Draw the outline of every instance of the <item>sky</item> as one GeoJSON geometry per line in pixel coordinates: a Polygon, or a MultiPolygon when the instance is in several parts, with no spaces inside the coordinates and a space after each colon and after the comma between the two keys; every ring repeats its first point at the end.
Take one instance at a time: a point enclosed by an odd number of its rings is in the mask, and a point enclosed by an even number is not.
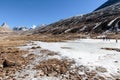
{"type": "Polygon", "coordinates": [[[102,4],[108,0],[0,0],[0,23],[1,25],[4,21],[5,22],[13,28],[13,27],[17,26],[21,26],[32,27],[30,26],[34,25],[49,24],[60,20],[63,19],[78,15],[85,14],[92,12],[94,10],[102,4]]]}

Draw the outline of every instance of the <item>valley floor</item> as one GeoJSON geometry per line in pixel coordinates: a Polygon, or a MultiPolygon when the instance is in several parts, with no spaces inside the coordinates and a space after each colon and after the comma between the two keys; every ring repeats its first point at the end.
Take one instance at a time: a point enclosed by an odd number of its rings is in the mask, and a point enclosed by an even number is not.
{"type": "Polygon", "coordinates": [[[51,42],[51,40],[47,42],[38,41],[30,40],[32,41],[25,40],[27,41],[21,40],[23,39],[17,41],[17,38],[12,40],[12,38],[8,40],[8,39],[3,38],[2,43],[0,43],[0,48],[2,48],[2,51],[0,51],[1,55],[0,59],[1,63],[0,64],[2,69],[0,73],[1,80],[120,80],[120,40],[111,39],[107,40],[99,39],[80,39],[70,40],[59,42],[60,41],[55,42],[51,42]],[[7,60],[4,54],[3,56],[4,52],[6,55],[11,54],[15,55],[12,58],[16,59],[15,60],[11,59],[8,55],[7,58],[8,58],[7,60]],[[16,58],[14,57],[18,57],[18,61],[16,58]],[[14,63],[16,65],[10,65],[14,63]],[[18,65],[18,63],[20,64],[22,65],[18,65]],[[12,49],[16,48],[15,49],[15,50],[12,49]],[[6,40],[5,42],[3,41],[6,40]],[[6,51],[7,48],[7,53],[6,51]],[[13,50],[12,52],[10,51],[13,50]]]}
{"type": "MultiPolygon", "coordinates": [[[[50,43],[44,42],[34,41],[26,46],[20,47],[22,49],[30,49],[30,52],[36,56],[34,60],[24,69],[21,71],[16,73],[16,79],[25,80],[31,80],[29,79],[36,80],[61,80],[59,79],[67,80],[65,79],[72,80],[77,80],[82,79],[82,80],[86,79],[93,80],[100,80],[98,79],[105,80],[115,80],[116,78],[120,78],[120,57],[120,52],[114,51],[112,51],[112,49],[120,49],[120,42],[119,40],[116,44],[116,40],[104,41],[100,39],[81,39],[79,40],[70,41],[64,42],[50,43]],[[47,72],[46,70],[46,75],[44,69],[42,72],[41,66],[36,70],[33,69],[35,65],[39,65],[42,61],[52,60],[50,59],[55,60],[53,59],[62,60],[67,59],[69,64],[69,60],[76,62],[69,67],[69,71],[63,74],[57,73],[54,70],[49,73],[49,77],[47,76],[49,71],[47,72]],[[71,79],[70,72],[72,72],[77,75],[79,75],[79,78],[73,77],[71,79]],[[102,49],[103,48],[111,48],[111,50],[106,50],[102,49]],[[37,48],[34,50],[32,50],[31,51],[32,47],[37,48]],[[45,53],[50,53],[52,54],[53,55],[51,55],[45,53]],[[40,50],[39,48],[38,46],[40,46],[40,50]],[[56,53],[57,54],[53,54],[52,53],[56,53]],[[78,71],[76,72],[74,73],[74,71],[78,71]],[[24,75],[29,75],[27,76],[24,75]],[[43,53],[42,51],[43,49],[43,53]],[[78,68],[80,69],[77,69],[78,68]],[[41,75],[43,76],[40,76],[41,75]],[[62,76],[63,75],[65,76],[62,76]],[[25,77],[22,77],[23,76],[25,77]]],[[[45,64],[49,66],[53,65],[55,64],[48,65],[49,63],[45,64]]]]}

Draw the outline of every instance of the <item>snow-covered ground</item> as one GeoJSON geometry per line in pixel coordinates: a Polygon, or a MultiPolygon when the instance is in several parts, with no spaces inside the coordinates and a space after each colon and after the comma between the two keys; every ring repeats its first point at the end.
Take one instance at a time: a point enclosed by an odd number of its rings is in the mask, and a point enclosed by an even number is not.
{"type": "MultiPolygon", "coordinates": [[[[29,51],[37,56],[34,61],[33,61],[24,69],[20,72],[16,72],[16,77],[14,77],[18,80],[60,80],[59,78],[51,77],[46,77],[46,76],[35,78],[33,77],[36,75],[37,71],[32,69],[38,62],[46,59],[55,58],[61,59],[64,58],[75,60],[76,62],[75,66],[81,66],[81,65],[86,67],[92,70],[96,70],[96,67],[101,67],[106,69],[108,71],[102,72],[98,72],[96,73],[103,76],[104,77],[108,77],[105,80],[115,80],[114,76],[118,76],[119,79],[120,75],[120,52],[115,51],[111,51],[102,49],[100,48],[119,48],[120,50],[120,39],[116,44],[116,40],[107,40],[107,41],[100,39],[79,39],[77,40],[68,41],[62,42],[47,42],[33,41],[26,46],[20,47],[22,49],[29,49],[29,51]],[[42,53],[40,53],[40,50],[44,50],[46,49],[57,53],[60,55],[51,56],[53,57],[47,56],[41,57],[42,53]],[[38,49],[40,48],[33,50],[30,48],[34,46],[39,46],[42,48],[38,49]],[[30,75],[25,78],[18,78],[25,75],[28,74],[30,75]],[[33,45],[34,44],[36,45],[33,45]],[[110,76],[110,79],[109,78],[110,76]]],[[[79,74],[85,74],[84,70],[83,72],[79,72],[79,74]]],[[[24,57],[26,56],[28,55],[24,55],[24,57]]]]}
{"type": "Polygon", "coordinates": [[[104,41],[101,39],[81,39],[77,40],[64,42],[54,42],[50,43],[46,42],[34,42],[38,45],[45,49],[47,49],[51,51],[57,52],[63,56],[64,58],[65,56],[71,58],[69,59],[73,59],[77,62],[78,66],[80,64],[87,66],[101,66],[107,69],[108,73],[118,74],[119,73],[120,75],[120,52],[115,51],[111,51],[102,49],[100,48],[119,48],[120,50],[120,41],[119,39],[117,43],[116,44],[116,40],[104,41]]]}

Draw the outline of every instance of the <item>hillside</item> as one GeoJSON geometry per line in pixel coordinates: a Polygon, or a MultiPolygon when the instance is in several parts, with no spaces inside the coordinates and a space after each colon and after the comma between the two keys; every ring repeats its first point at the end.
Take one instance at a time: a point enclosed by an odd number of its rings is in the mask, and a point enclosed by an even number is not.
{"type": "MultiPolygon", "coordinates": [[[[87,33],[85,34],[94,33],[109,33],[107,32],[112,33],[114,32],[117,33],[115,32],[119,33],[120,29],[120,17],[119,19],[120,13],[120,4],[119,0],[115,0],[118,1],[113,3],[115,4],[110,4],[112,5],[105,7],[105,5],[102,9],[95,11],[92,12],[84,15],[76,16],[66,19],[62,20],[59,21],[46,26],[47,27],[43,27],[38,29],[34,31],[34,34],[43,33],[57,34],[73,33],[87,33]]],[[[110,0],[104,4],[111,2],[110,1],[114,1],[112,0],[110,0]]]]}

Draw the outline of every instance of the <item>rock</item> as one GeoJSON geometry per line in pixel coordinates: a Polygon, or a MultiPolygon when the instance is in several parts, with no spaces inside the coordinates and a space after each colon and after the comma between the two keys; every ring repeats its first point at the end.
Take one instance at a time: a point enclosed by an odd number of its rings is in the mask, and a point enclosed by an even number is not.
{"type": "Polygon", "coordinates": [[[113,61],[116,63],[118,63],[118,61],[113,61]]]}
{"type": "Polygon", "coordinates": [[[42,47],[38,46],[36,47],[31,47],[31,49],[37,49],[42,47]]]}
{"type": "Polygon", "coordinates": [[[118,80],[120,80],[120,78],[115,79],[118,80]]]}
{"type": "Polygon", "coordinates": [[[13,61],[8,60],[4,60],[3,65],[4,68],[7,67],[15,66],[15,62],[13,61]]]}
{"type": "Polygon", "coordinates": [[[31,49],[36,49],[36,47],[32,47],[31,49]]]}
{"type": "Polygon", "coordinates": [[[42,48],[39,46],[35,47],[38,48],[42,48]]]}

